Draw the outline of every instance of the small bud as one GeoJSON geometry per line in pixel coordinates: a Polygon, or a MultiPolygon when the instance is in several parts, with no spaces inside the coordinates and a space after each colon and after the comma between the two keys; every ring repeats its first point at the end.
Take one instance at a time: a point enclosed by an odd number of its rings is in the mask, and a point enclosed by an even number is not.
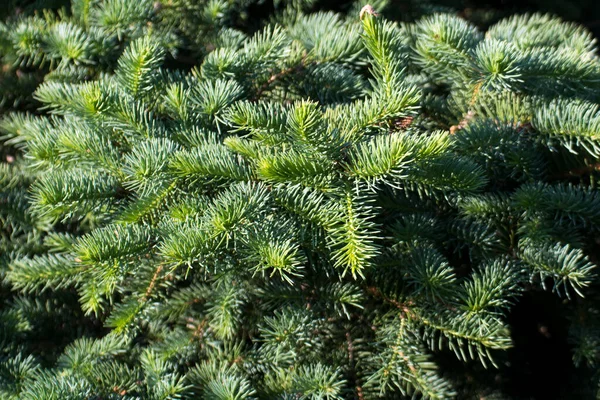
{"type": "Polygon", "coordinates": [[[367,4],[361,10],[359,16],[361,21],[366,13],[367,14],[374,16],[378,16],[380,14],[376,12],[371,5],[367,4]]]}

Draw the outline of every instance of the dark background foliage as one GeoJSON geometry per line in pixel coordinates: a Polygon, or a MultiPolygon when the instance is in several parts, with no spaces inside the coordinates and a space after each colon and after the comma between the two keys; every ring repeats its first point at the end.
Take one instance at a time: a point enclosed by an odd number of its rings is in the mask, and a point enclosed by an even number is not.
{"type": "MultiPolygon", "coordinates": [[[[539,12],[555,14],[567,20],[582,24],[592,31],[598,36],[600,32],[600,2],[593,0],[479,0],[475,1],[455,0],[430,0],[426,1],[410,0],[392,0],[385,15],[392,19],[410,20],[422,14],[425,9],[432,7],[442,7],[454,10],[460,15],[484,28],[504,17],[517,13],[530,12],[539,12]]],[[[0,9],[0,18],[5,18],[19,14],[29,14],[42,9],[56,9],[69,6],[69,0],[3,0],[0,9]]],[[[265,15],[274,10],[281,1],[262,0],[252,6],[248,20],[259,24],[265,15]]],[[[320,0],[315,5],[315,9],[325,9],[343,11],[347,9],[352,2],[345,0],[320,0]]]]}

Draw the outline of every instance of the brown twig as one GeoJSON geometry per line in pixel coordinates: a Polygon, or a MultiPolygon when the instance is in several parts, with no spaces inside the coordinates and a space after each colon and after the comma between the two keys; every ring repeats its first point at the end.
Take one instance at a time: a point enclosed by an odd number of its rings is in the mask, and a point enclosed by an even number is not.
{"type": "Polygon", "coordinates": [[[400,119],[394,122],[394,127],[395,125],[396,130],[403,130],[408,128],[414,121],[414,117],[410,116],[408,116],[400,119]]]}
{"type": "Polygon", "coordinates": [[[376,297],[381,299],[385,302],[392,305],[402,311],[404,316],[413,314],[411,309],[408,307],[413,305],[412,302],[406,303],[402,303],[396,300],[383,295],[379,289],[373,286],[366,287],[367,292],[376,297]]]}
{"type": "Polygon", "coordinates": [[[151,293],[154,288],[159,275],[163,268],[162,264],[158,266],[148,287],[142,300],[142,302],[148,301],[147,300],[151,294],[151,293]]]}
{"type": "MultiPolygon", "coordinates": [[[[355,369],[354,364],[355,366],[354,359],[354,347],[350,333],[351,332],[346,332],[346,336],[348,355],[350,365],[353,373],[355,369]]],[[[364,396],[362,388],[359,384],[355,387],[359,400],[364,400],[364,396]]]]}
{"type": "Polygon", "coordinates": [[[306,59],[306,54],[304,54],[301,61],[298,65],[293,66],[272,75],[264,84],[260,86],[255,96],[255,100],[258,100],[261,96],[273,83],[290,74],[295,72],[299,72],[306,67],[305,63],[306,59]]]}
{"type": "Polygon", "coordinates": [[[204,318],[203,320],[198,323],[194,318],[188,317],[186,320],[188,324],[187,325],[188,328],[192,328],[194,330],[191,341],[195,338],[200,338],[204,333],[204,329],[206,325],[208,322],[208,318],[204,318]]]}
{"type": "Polygon", "coordinates": [[[570,170],[564,173],[557,176],[555,177],[560,178],[579,177],[588,173],[590,173],[596,171],[600,171],[600,163],[596,163],[596,164],[589,165],[585,167],[570,170]]]}
{"type": "Polygon", "coordinates": [[[450,127],[450,134],[453,135],[460,129],[464,129],[473,118],[476,114],[472,111],[468,111],[464,116],[462,120],[460,121],[458,125],[454,125],[450,127]]]}

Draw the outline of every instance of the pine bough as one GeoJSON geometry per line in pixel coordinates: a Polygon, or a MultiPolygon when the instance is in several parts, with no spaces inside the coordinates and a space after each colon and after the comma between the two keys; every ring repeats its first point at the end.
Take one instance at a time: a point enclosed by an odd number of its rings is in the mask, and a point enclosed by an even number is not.
{"type": "Polygon", "coordinates": [[[44,34],[36,24],[21,25],[17,50],[28,63],[59,62],[72,70],[69,79],[48,79],[34,92],[47,114],[11,114],[1,122],[5,145],[20,148],[24,156],[1,166],[3,279],[1,398],[38,399],[124,398],[287,399],[397,398],[401,397],[450,398],[458,394],[453,375],[438,370],[436,357],[449,351],[463,362],[494,368],[512,343],[507,314],[525,290],[547,289],[571,301],[574,362],[594,364],[598,359],[598,330],[594,323],[594,247],[600,224],[600,199],[596,181],[600,151],[600,64],[592,36],[580,27],[543,15],[517,16],[497,23],[484,34],[464,20],[446,13],[427,16],[413,24],[395,24],[367,10],[347,17],[332,13],[300,14],[286,26],[274,22],[250,37],[223,31],[216,47],[189,73],[162,67],[169,47],[153,32],[127,30],[133,24],[112,23],[108,0],[103,8],[77,14],[83,26],[103,23],[112,37],[64,23],[53,24],[40,52],[27,47],[44,34]],[[114,67],[93,76],[74,73],[126,36],[130,38],[114,67]],[[39,341],[55,332],[54,346],[39,341]]]}

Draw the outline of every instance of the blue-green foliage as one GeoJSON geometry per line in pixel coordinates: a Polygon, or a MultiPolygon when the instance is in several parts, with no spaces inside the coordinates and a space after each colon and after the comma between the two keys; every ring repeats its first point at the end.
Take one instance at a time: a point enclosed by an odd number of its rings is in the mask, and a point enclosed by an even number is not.
{"type": "MultiPolygon", "coordinates": [[[[48,79],[35,90],[35,98],[50,115],[12,114],[1,120],[5,141],[25,154],[0,169],[1,274],[8,301],[0,310],[1,332],[0,392],[5,399],[170,398],[240,399],[451,398],[459,395],[455,379],[439,370],[435,357],[449,352],[462,362],[494,368],[512,343],[508,314],[524,291],[549,290],[579,306],[593,290],[600,203],[596,182],[600,142],[600,64],[592,36],[582,28],[544,15],[523,15],[501,21],[484,33],[468,22],[450,14],[433,14],[411,24],[398,24],[368,12],[347,17],[329,12],[306,14],[293,7],[249,37],[232,29],[212,33],[214,47],[190,73],[167,69],[164,59],[174,53],[177,29],[157,19],[161,9],[147,1],[108,0],[103,2],[74,1],[72,22],[40,16],[16,22],[10,36],[19,63],[69,71],[69,79],[48,79]],[[58,351],[40,350],[34,343],[51,317],[68,331],[58,351]],[[107,54],[118,54],[118,59],[101,74],[96,68],[107,54]],[[77,76],[82,67],[97,73],[77,76]]],[[[587,352],[599,339],[598,330],[585,319],[572,321],[574,361],[593,364],[599,355],[587,352]]],[[[237,2],[207,2],[201,12],[204,22],[225,19],[237,2]]],[[[185,9],[184,2],[173,1],[171,7],[185,9]]]]}

